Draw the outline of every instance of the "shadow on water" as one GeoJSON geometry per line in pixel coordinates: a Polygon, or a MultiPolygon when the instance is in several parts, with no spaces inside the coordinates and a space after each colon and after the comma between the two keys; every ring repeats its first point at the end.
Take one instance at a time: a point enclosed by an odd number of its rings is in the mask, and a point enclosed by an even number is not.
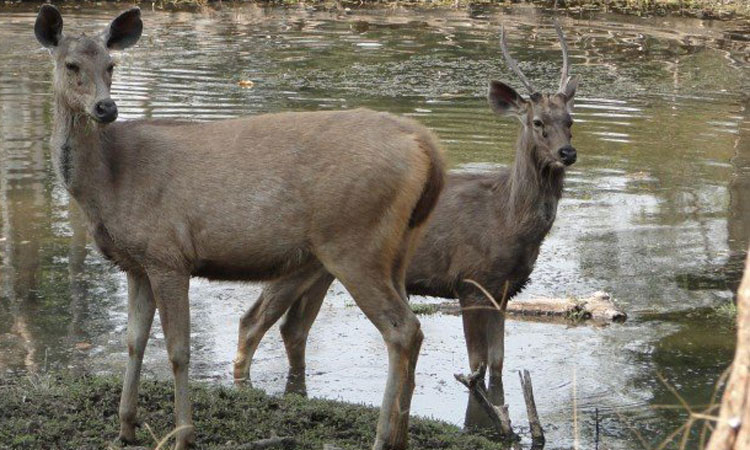
{"type": "MultiPolygon", "coordinates": [[[[706,404],[715,381],[731,357],[734,330],[713,310],[732,301],[750,235],[750,123],[748,99],[750,53],[743,24],[671,18],[642,18],[594,14],[561,18],[570,40],[573,71],[584,77],[575,111],[574,141],[581,158],[571,169],[555,227],[543,247],[526,296],[584,296],[601,289],[612,292],[630,316],[628,323],[602,328],[517,322],[507,324],[505,394],[515,426],[524,426],[526,419],[516,371],[530,369],[549,448],[593,448],[595,411],[599,411],[602,445],[612,449],[640,449],[627,424],[656,441],[685,421],[684,412],[657,407],[677,402],[655,376],[660,372],[693,406],[706,404]]],[[[172,117],[211,120],[269,111],[335,109],[363,106],[412,116],[437,132],[458,170],[492,170],[511,161],[518,124],[492,116],[483,98],[489,78],[516,81],[502,64],[497,38],[500,23],[508,28],[510,47],[525,73],[543,90],[556,86],[561,56],[548,13],[525,7],[448,10],[326,10],[245,6],[201,13],[144,11],[145,33],[137,48],[119,55],[113,91],[123,118],[172,117]],[[253,80],[253,89],[239,88],[238,80],[253,80]]],[[[81,215],[52,173],[47,142],[51,123],[49,58],[33,39],[31,7],[0,13],[0,267],[0,371],[15,373],[37,372],[47,367],[121,374],[125,361],[126,289],[124,279],[93,251],[81,215]]],[[[311,335],[305,386],[289,385],[315,396],[379,404],[386,367],[382,340],[340,285],[334,284],[311,335]]],[[[196,281],[191,286],[193,329],[192,378],[229,383],[238,318],[260,292],[258,286],[196,281]]],[[[418,366],[413,412],[463,425],[467,395],[452,374],[468,370],[460,318],[438,314],[421,318],[426,337],[418,366]]],[[[287,388],[287,367],[280,339],[272,333],[262,342],[253,367],[253,384],[276,394],[287,388]]],[[[156,321],[147,352],[144,371],[151,377],[169,378],[161,329],[156,321]]],[[[66,27],[95,32],[111,18],[112,10],[66,10],[66,27]]]]}

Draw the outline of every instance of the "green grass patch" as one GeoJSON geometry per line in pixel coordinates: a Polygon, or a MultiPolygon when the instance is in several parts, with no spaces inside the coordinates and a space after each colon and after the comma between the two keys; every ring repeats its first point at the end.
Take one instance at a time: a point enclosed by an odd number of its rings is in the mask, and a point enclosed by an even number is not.
{"type": "MultiPolygon", "coordinates": [[[[198,448],[232,447],[273,436],[289,436],[295,439],[297,449],[322,449],[325,442],[348,450],[370,448],[374,439],[378,410],[370,407],[320,399],[308,399],[297,396],[273,397],[259,390],[201,383],[194,383],[191,387],[198,448]]],[[[0,449],[37,449],[41,448],[82,449],[120,448],[115,439],[119,430],[117,414],[121,382],[118,378],[106,376],[74,376],[59,374],[25,378],[0,378],[0,449]]],[[[473,450],[499,449],[503,446],[478,435],[464,433],[458,427],[442,422],[417,418],[410,422],[411,449],[440,449],[473,450]]],[[[142,381],[138,417],[151,428],[157,437],[165,436],[173,429],[172,382],[156,381],[142,381]]],[[[155,447],[154,439],[142,426],[137,433],[137,445],[155,447]]]]}
{"type": "Polygon", "coordinates": [[[737,320],[737,305],[732,301],[721,304],[714,309],[715,314],[719,317],[733,323],[737,320]]]}
{"type": "Polygon", "coordinates": [[[417,315],[431,315],[436,314],[439,310],[438,306],[434,304],[430,304],[418,303],[420,304],[411,303],[410,306],[411,310],[417,315]]]}

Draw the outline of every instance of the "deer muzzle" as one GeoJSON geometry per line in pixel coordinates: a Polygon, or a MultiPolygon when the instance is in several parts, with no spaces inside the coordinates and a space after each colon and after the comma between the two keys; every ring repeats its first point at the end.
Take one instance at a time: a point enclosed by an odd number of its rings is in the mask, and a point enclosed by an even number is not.
{"type": "Polygon", "coordinates": [[[562,161],[565,166],[569,166],[575,163],[577,159],[577,153],[575,148],[570,145],[566,145],[558,150],[558,153],[562,161]]]}
{"type": "Polygon", "coordinates": [[[105,99],[97,102],[94,107],[93,118],[99,122],[104,124],[113,122],[118,116],[118,111],[116,103],[111,99],[105,99]]]}

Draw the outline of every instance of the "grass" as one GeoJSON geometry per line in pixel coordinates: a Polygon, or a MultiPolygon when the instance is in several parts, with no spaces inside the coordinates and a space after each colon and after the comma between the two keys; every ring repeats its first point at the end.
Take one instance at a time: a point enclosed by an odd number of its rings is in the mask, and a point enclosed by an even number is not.
{"type": "Polygon", "coordinates": [[[718,306],[714,310],[715,314],[723,319],[730,320],[735,323],[737,319],[737,305],[733,301],[729,301],[718,306]]]}
{"type": "Polygon", "coordinates": [[[422,303],[410,303],[410,307],[414,314],[419,315],[431,315],[436,314],[439,310],[438,305],[434,304],[422,303]]]}
{"type": "MultiPolygon", "coordinates": [[[[296,439],[296,449],[321,449],[326,442],[347,450],[369,448],[373,441],[378,412],[375,408],[321,399],[308,399],[297,396],[273,397],[258,390],[196,383],[191,385],[198,449],[240,445],[273,436],[290,436],[296,439]]],[[[0,449],[23,449],[56,448],[85,449],[120,448],[115,440],[118,430],[117,412],[121,383],[118,378],[106,376],[75,376],[63,374],[55,374],[39,377],[17,378],[0,378],[0,449]]],[[[434,420],[412,419],[410,426],[411,449],[486,450],[503,448],[483,437],[465,433],[455,426],[434,420]]],[[[172,382],[142,381],[139,416],[157,437],[166,436],[174,427],[172,409],[172,382]]],[[[137,445],[154,447],[154,438],[145,426],[138,429],[137,445]]]]}

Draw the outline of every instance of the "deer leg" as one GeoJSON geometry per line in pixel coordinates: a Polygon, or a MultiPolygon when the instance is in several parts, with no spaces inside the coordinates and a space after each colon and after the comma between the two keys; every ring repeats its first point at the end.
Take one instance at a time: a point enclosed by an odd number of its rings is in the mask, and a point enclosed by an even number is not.
{"type": "Polygon", "coordinates": [[[175,392],[175,425],[178,430],[175,436],[175,450],[185,449],[194,442],[195,433],[192,421],[191,404],[189,399],[188,372],[190,357],[190,324],[188,294],[189,282],[189,275],[178,273],[157,271],[159,272],[148,272],[166,340],[168,356],[173,369],[175,392]]]}
{"type": "Polygon", "coordinates": [[[123,442],[132,443],[135,439],[135,428],[137,420],[137,412],[138,390],[142,362],[156,307],[149,280],[145,274],[136,274],[128,273],[128,319],[127,342],[129,357],[122,390],[119,409],[120,428],[119,437],[123,442]]]}
{"type": "Polygon", "coordinates": [[[504,392],[502,376],[503,369],[505,342],[505,316],[504,312],[496,311],[487,311],[487,330],[488,352],[489,385],[488,392],[490,399],[492,403],[499,406],[504,404],[504,392]]]}
{"type": "Polygon", "coordinates": [[[462,298],[459,299],[462,310],[462,316],[463,328],[469,360],[471,373],[475,371],[483,364],[487,365],[488,348],[488,344],[487,340],[488,336],[487,331],[488,322],[487,317],[492,312],[487,309],[492,307],[488,303],[471,299],[462,298]]]}
{"type": "Polygon", "coordinates": [[[285,390],[287,394],[293,393],[306,396],[305,368],[305,350],[310,329],[318,314],[323,301],[333,278],[330,274],[325,273],[314,282],[287,311],[280,328],[290,366],[285,390]]]}
{"type": "Polygon", "coordinates": [[[377,450],[402,450],[407,448],[409,410],[414,387],[414,375],[416,363],[423,337],[419,322],[398,290],[393,286],[391,274],[385,274],[378,280],[374,278],[372,271],[359,271],[363,276],[353,277],[348,274],[337,276],[354,297],[356,303],[380,332],[386,344],[389,358],[389,371],[377,428],[376,441],[373,448],[377,450]]]}
{"type": "Polygon", "coordinates": [[[235,382],[240,384],[249,380],[250,365],[254,354],[262,338],[271,326],[273,326],[299,297],[322,274],[323,270],[318,262],[314,264],[268,284],[264,289],[255,304],[242,316],[239,326],[239,335],[237,352],[234,362],[234,374],[235,382]]]}
{"type": "MultiPolygon", "coordinates": [[[[469,358],[470,372],[474,372],[487,363],[488,351],[487,316],[493,312],[488,310],[490,304],[467,296],[459,299],[462,310],[462,318],[465,341],[469,358]]],[[[469,429],[483,429],[492,427],[492,423],[483,408],[470,393],[469,396],[465,416],[464,426],[469,429]]],[[[484,384],[484,380],[479,381],[484,384]]]]}

